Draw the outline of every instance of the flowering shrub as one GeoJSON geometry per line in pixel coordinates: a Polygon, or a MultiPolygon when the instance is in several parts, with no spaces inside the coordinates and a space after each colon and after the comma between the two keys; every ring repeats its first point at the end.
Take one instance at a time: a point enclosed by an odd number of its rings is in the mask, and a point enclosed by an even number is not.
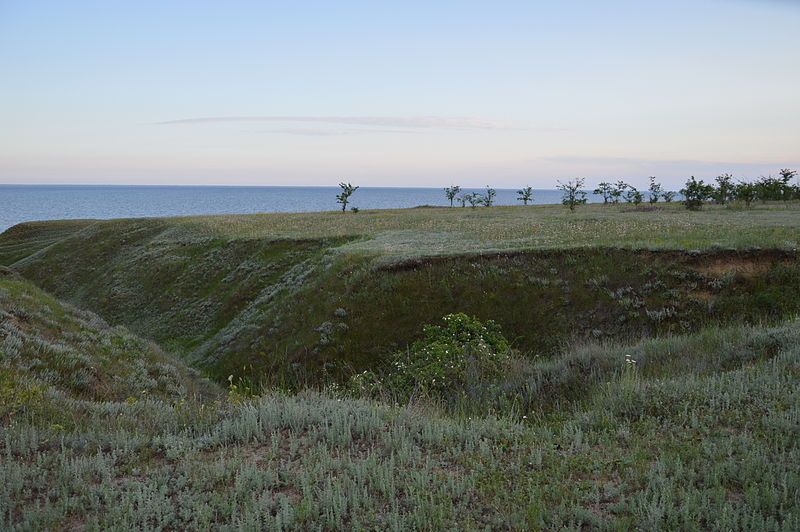
{"type": "Polygon", "coordinates": [[[386,380],[388,385],[393,392],[406,396],[419,392],[431,395],[445,396],[450,393],[461,393],[471,386],[481,382],[495,380],[502,376],[505,365],[510,360],[510,348],[495,322],[489,320],[484,324],[475,318],[462,313],[446,315],[443,319],[444,325],[428,325],[424,327],[424,337],[413,343],[407,351],[396,353],[386,380]]]}

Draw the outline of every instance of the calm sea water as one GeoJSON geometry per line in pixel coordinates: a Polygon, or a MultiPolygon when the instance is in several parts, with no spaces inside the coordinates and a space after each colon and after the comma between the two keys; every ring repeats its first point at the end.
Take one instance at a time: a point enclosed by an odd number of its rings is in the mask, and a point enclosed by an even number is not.
{"type": "MultiPolygon", "coordinates": [[[[334,210],[338,208],[335,197],[339,187],[233,187],[211,186],[105,186],[83,185],[0,185],[0,232],[20,222],[36,220],[69,219],[103,219],[125,217],[154,217],[180,215],[270,212],[294,212],[334,210]]],[[[390,188],[364,187],[357,190],[352,199],[352,205],[362,209],[403,208],[425,205],[449,205],[441,188],[390,188]]],[[[534,203],[560,203],[561,192],[554,190],[535,190],[534,203]]],[[[515,189],[497,189],[496,205],[518,205],[515,189]]],[[[484,189],[464,189],[481,193],[484,189]]],[[[589,194],[589,201],[598,201],[595,197],[589,194]]]]}

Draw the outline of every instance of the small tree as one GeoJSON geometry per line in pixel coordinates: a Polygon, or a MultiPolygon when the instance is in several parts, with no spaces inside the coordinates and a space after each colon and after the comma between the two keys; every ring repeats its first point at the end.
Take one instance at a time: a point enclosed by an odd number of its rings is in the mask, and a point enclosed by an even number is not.
{"type": "Polygon", "coordinates": [[[607,182],[602,182],[598,184],[598,186],[593,192],[593,194],[602,196],[604,204],[608,204],[612,198],[613,190],[613,185],[607,182]]]}
{"type": "Polygon", "coordinates": [[[686,183],[685,188],[680,191],[684,198],[683,204],[690,210],[699,210],[708,199],[711,198],[714,192],[714,187],[710,185],[705,184],[702,180],[698,181],[693,175],[686,183]]]}
{"type": "Polygon", "coordinates": [[[487,207],[491,207],[494,202],[494,198],[496,195],[496,190],[492,188],[487,185],[486,188],[486,194],[483,199],[483,204],[487,207]]]}
{"type": "Polygon", "coordinates": [[[730,201],[733,197],[734,190],[733,177],[730,173],[725,173],[715,178],[717,185],[713,192],[713,199],[717,204],[724,205],[730,201]]]}
{"type": "Polygon", "coordinates": [[[648,193],[649,191],[649,203],[654,204],[658,202],[659,198],[663,193],[662,185],[656,181],[656,176],[650,176],[649,179],[650,183],[648,193]]]}
{"type": "Polygon", "coordinates": [[[628,188],[625,197],[626,202],[631,203],[635,205],[639,205],[643,200],[643,194],[639,191],[635,187],[628,185],[628,188]]]}
{"type": "Polygon", "coordinates": [[[662,196],[663,200],[667,203],[671,203],[675,197],[676,196],[676,192],[672,191],[666,191],[662,193],[662,196]]]}
{"type": "Polygon", "coordinates": [[[757,192],[758,199],[764,202],[769,201],[777,201],[783,199],[786,185],[782,177],[776,178],[771,175],[765,177],[761,176],[755,184],[757,192]]]}
{"type": "Polygon", "coordinates": [[[335,197],[337,198],[337,202],[342,205],[342,212],[345,212],[348,204],[350,196],[360,187],[354,186],[349,183],[340,183],[339,185],[343,191],[335,197]]]}
{"type": "Polygon", "coordinates": [[[475,208],[477,206],[485,203],[485,200],[482,194],[478,193],[469,193],[465,195],[466,201],[470,204],[471,208],[475,208]]]}
{"type": "Polygon", "coordinates": [[[573,181],[571,180],[566,183],[558,182],[559,183],[557,188],[563,192],[562,204],[569,207],[570,211],[574,211],[577,205],[581,205],[586,203],[586,192],[582,190],[584,179],[579,178],[573,181]]]}
{"type": "Polygon", "coordinates": [[[466,207],[468,200],[469,193],[465,193],[460,195],[455,199],[460,202],[462,208],[466,207]]]}
{"type": "Polygon", "coordinates": [[[629,186],[623,181],[621,180],[614,184],[611,191],[611,197],[612,203],[616,204],[624,197],[625,193],[629,186]]]}
{"type": "Polygon", "coordinates": [[[734,186],[733,193],[734,198],[738,201],[744,202],[745,206],[749,209],[752,203],[757,197],[757,189],[755,184],[747,182],[740,182],[734,186]]]}
{"type": "Polygon", "coordinates": [[[450,203],[450,206],[453,207],[454,201],[461,190],[461,187],[454,185],[444,189],[446,196],[450,203]]]}
{"type": "Polygon", "coordinates": [[[533,197],[533,190],[531,186],[526,187],[521,189],[516,192],[518,196],[517,201],[523,201],[523,205],[527,205],[529,201],[532,201],[533,197]]]}
{"type": "Polygon", "coordinates": [[[779,171],[780,178],[782,182],[782,199],[785,201],[792,199],[792,197],[797,196],[800,192],[800,182],[797,187],[791,186],[791,182],[799,173],[795,170],[786,168],[779,171]]]}

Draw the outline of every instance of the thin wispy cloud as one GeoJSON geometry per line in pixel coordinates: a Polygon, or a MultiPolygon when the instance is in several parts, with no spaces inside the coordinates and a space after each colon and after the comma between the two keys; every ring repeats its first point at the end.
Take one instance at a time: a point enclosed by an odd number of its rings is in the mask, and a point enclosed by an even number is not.
{"type": "Polygon", "coordinates": [[[343,136],[373,134],[407,134],[414,132],[410,129],[362,129],[308,128],[278,128],[274,129],[254,130],[246,130],[246,132],[256,133],[279,134],[284,134],[302,136],[320,136],[324,137],[333,136],[343,136]]]}
{"type": "Polygon", "coordinates": [[[414,117],[368,116],[215,116],[178,119],[158,122],[159,125],[182,125],[228,123],[310,123],[357,126],[415,129],[480,130],[504,130],[525,129],[524,127],[499,121],[467,117],[422,116],[414,117]]]}

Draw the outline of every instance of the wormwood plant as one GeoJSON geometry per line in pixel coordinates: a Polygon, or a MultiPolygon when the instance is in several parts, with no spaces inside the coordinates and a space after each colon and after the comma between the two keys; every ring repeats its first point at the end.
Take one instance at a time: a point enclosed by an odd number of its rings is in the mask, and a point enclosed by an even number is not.
{"type": "Polygon", "coordinates": [[[443,325],[425,325],[423,338],[413,343],[407,351],[401,351],[395,355],[385,381],[391,392],[407,398],[416,392],[442,397],[463,392],[467,387],[482,381],[496,380],[502,376],[511,355],[510,347],[496,323],[492,321],[481,323],[478,319],[461,313],[443,316],[443,325]]]}

